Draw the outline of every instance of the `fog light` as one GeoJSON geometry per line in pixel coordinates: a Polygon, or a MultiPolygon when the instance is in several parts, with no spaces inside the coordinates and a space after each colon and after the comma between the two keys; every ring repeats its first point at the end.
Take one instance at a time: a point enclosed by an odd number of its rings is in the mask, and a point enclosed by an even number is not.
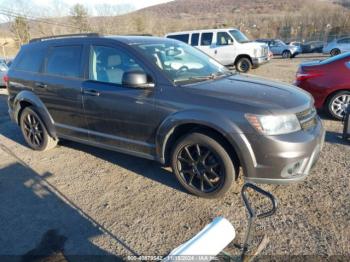
{"type": "Polygon", "coordinates": [[[300,171],[302,167],[302,165],[305,160],[305,159],[290,164],[285,167],[282,171],[281,176],[285,178],[291,177],[299,175],[300,171]]]}

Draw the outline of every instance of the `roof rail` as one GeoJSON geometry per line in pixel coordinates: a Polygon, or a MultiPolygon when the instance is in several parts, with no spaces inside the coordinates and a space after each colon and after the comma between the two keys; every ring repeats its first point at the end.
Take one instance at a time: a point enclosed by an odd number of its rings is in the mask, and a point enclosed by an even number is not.
{"type": "Polygon", "coordinates": [[[45,37],[38,38],[34,38],[29,41],[29,43],[38,42],[53,39],[57,39],[73,37],[96,37],[101,35],[97,33],[81,33],[79,34],[71,34],[57,35],[45,37]]]}

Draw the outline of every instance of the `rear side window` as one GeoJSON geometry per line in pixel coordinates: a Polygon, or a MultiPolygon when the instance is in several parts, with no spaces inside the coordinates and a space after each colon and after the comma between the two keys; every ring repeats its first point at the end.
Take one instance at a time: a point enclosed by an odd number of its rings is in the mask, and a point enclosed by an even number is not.
{"type": "Polygon", "coordinates": [[[202,33],[201,41],[201,45],[204,46],[208,46],[212,44],[213,34],[214,33],[202,33]]]}
{"type": "Polygon", "coordinates": [[[346,39],[339,40],[338,43],[343,44],[349,44],[350,42],[350,38],[344,38],[346,39]]]}
{"type": "Polygon", "coordinates": [[[181,41],[187,43],[188,43],[189,39],[189,34],[182,34],[178,35],[171,35],[167,37],[169,38],[181,41]]]}
{"type": "Polygon", "coordinates": [[[46,73],[48,74],[65,77],[70,77],[77,78],[81,77],[81,58],[82,46],[62,46],[60,47],[52,47],[49,51],[46,64],[46,73]]]}
{"type": "Polygon", "coordinates": [[[19,58],[19,60],[16,64],[14,68],[16,70],[38,73],[40,70],[43,60],[45,52],[44,48],[37,49],[39,48],[32,49],[34,48],[29,48],[24,51],[23,52],[19,58]]]}
{"type": "Polygon", "coordinates": [[[194,46],[198,46],[199,44],[199,33],[193,33],[191,37],[191,45],[194,46]]]}

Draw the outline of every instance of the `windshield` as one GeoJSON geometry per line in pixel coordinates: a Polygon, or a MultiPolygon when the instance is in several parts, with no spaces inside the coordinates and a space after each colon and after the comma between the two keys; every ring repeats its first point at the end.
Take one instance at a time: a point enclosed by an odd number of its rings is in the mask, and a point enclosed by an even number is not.
{"type": "Polygon", "coordinates": [[[251,41],[240,31],[238,30],[231,30],[229,31],[230,33],[234,38],[237,42],[242,43],[246,43],[251,41]]]}
{"type": "Polygon", "coordinates": [[[195,82],[209,80],[223,75],[231,74],[228,69],[200,51],[195,48],[176,40],[172,41],[160,41],[159,43],[141,44],[134,45],[139,51],[163,71],[172,82],[177,83],[195,82]]]}

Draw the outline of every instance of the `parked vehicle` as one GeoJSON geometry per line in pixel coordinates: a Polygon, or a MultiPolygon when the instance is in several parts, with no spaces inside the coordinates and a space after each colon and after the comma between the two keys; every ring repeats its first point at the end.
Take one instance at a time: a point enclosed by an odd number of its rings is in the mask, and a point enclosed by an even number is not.
{"type": "Polygon", "coordinates": [[[317,160],[324,138],[324,128],[314,109],[312,97],[306,92],[291,86],[248,76],[233,73],[201,51],[179,41],[163,38],[127,36],[100,36],[96,34],[77,35],[32,40],[29,44],[23,46],[8,72],[9,112],[12,120],[19,124],[26,142],[34,150],[46,150],[55,146],[60,138],[71,140],[158,161],[165,165],[170,165],[179,182],[191,193],[204,197],[217,197],[227,192],[242,166],[246,180],[258,183],[289,183],[303,180],[309,173],[310,169],[317,160]]]}
{"type": "Polygon", "coordinates": [[[345,52],[350,52],[350,37],[343,37],[345,38],[336,39],[330,42],[325,44],[323,48],[323,53],[326,54],[330,54],[331,56],[335,56],[345,52]]]}
{"type": "Polygon", "coordinates": [[[269,51],[267,46],[262,44],[250,41],[243,33],[236,29],[230,28],[232,29],[214,29],[191,31],[179,32],[171,33],[166,35],[167,38],[175,39],[194,46],[207,54],[225,66],[235,66],[236,70],[240,72],[248,72],[251,68],[255,68],[269,61],[269,51]]]}
{"type": "Polygon", "coordinates": [[[350,104],[350,54],[349,52],[323,60],[311,61],[303,63],[300,65],[296,75],[296,85],[312,94],[315,100],[315,105],[317,109],[325,108],[328,113],[333,117],[337,119],[341,119],[343,118],[346,106],[350,104]]]}
{"type": "Polygon", "coordinates": [[[304,44],[303,53],[322,53],[323,48],[324,44],[324,42],[322,41],[311,41],[304,44]]]}
{"type": "Polygon", "coordinates": [[[277,40],[273,39],[258,39],[255,41],[262,43],[266,43],[271,51],[272,51],[273,55],[280,55],[284,58],[293,58],[299,54],[301,53],[301,49],[299,46],[289,45],[286,44],[282,41],[278,39],[277,40]]]}
{"type": "Polygon", "coordinates": [[[6,76],[8,69],[8,67],[5,59],[0,59],[0,87],[5,87],[6,84],[4,80],[4,76],[6,76]]]}

